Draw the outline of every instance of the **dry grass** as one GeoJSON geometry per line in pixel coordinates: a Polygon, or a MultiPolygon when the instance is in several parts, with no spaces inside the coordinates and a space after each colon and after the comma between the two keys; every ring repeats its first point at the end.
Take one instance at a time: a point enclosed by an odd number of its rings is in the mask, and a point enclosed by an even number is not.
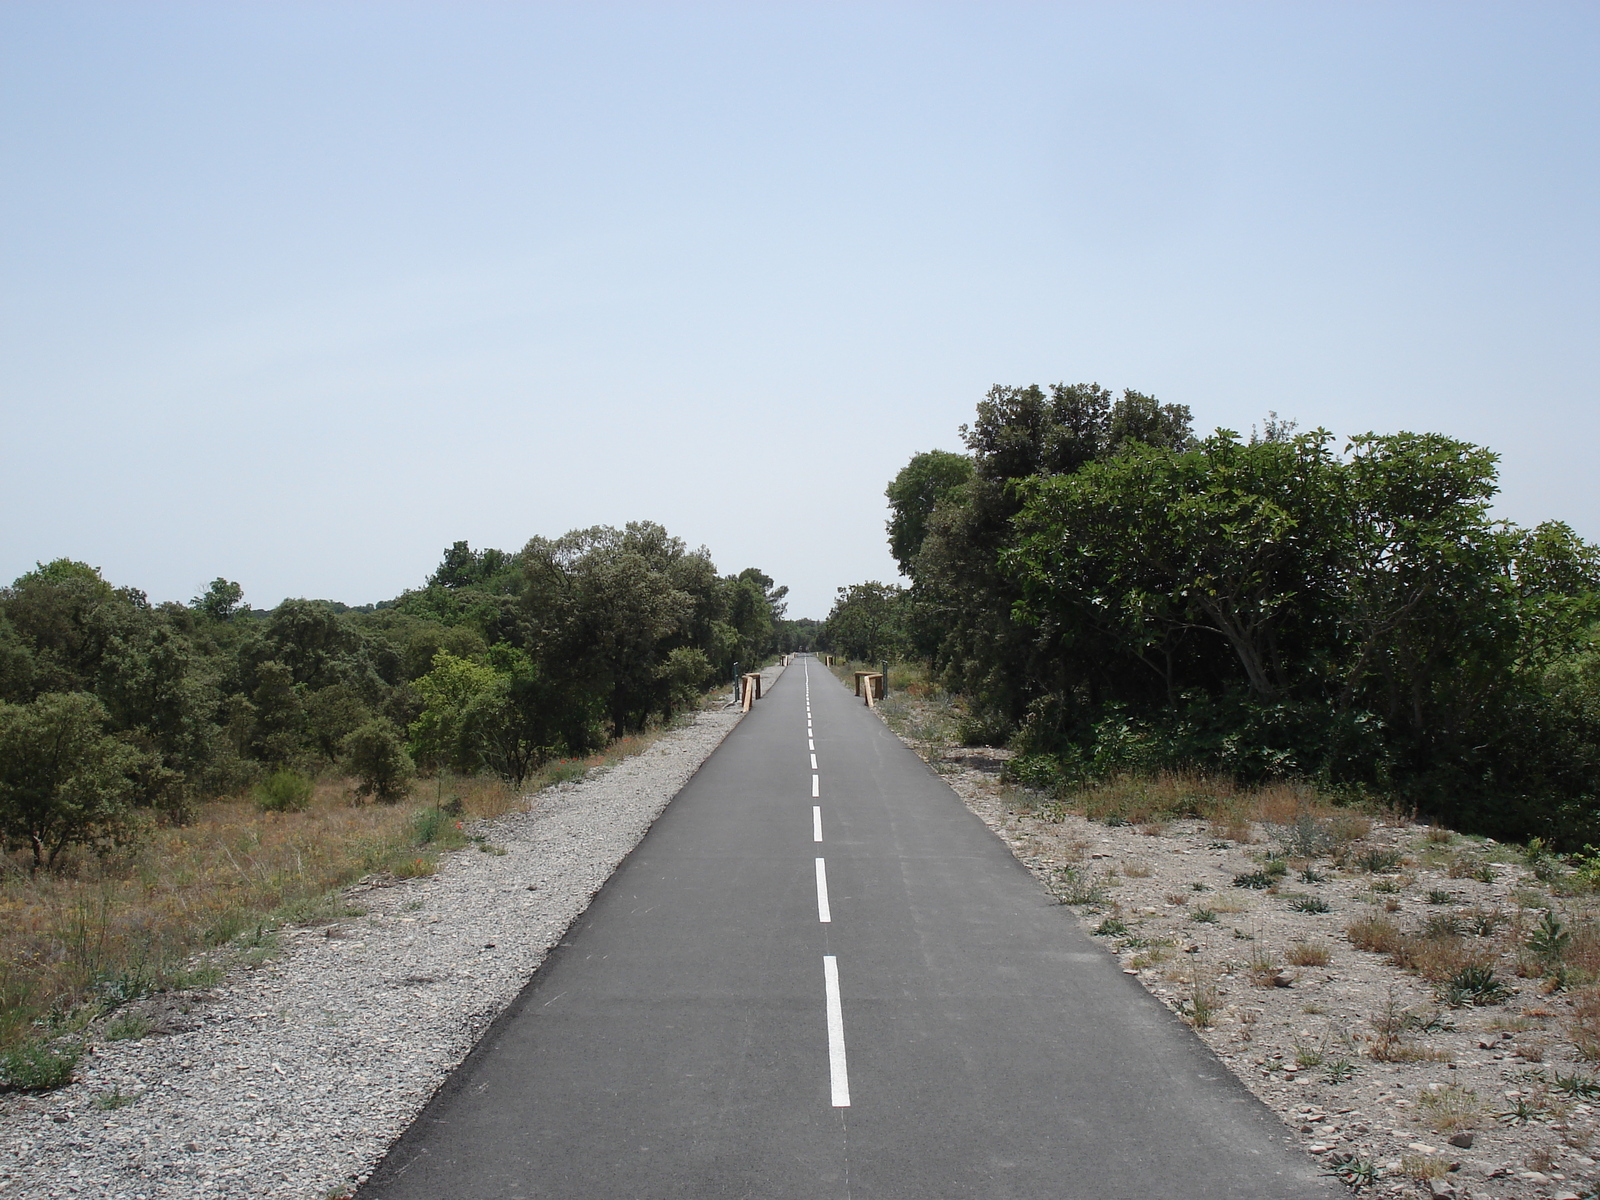
{"type": "Polygon", "coordinates": [[[1600,987],[1589,987],[1576,992],[1572,997],[1572,1011],[1567,1024],[1567,1036],[1581,1060],[1592,1063],[1600,1060],[1600,987]]]}
{"type": "Polygon", "coordinates": [[[1436,1085],[1421,1090],[1417,1100],[1419,1108],[1436,1132],[1449,1133],[1478,1128],[1483,1123],[1484,1107],[1476,1092],[1456,1084],[1436,1085]]]}
{"type": "Polygon", "coordinates": [[[1370,834],[1373,819],[1364,813],[1330,803],[1307,784],[1283,782],[1253,787],[1240,785],[1227,778],[1175,772],[1152,774],[1126,774],[1100,780],[1076,791],[1067,799],[1087,819],[1131,824],[1152,835],[1163,832],[1171,821],[1185,818],[1206,820],[1211,835],[1247,845],[1259,840],[1262,828],[1300,832],[1332,854],[1370,834]]]}
{"type": "Polygon", "coordinates": [[[30,874],[20,856],[0,860],[0,1050],[44,1033],[71,1032],[118,1003],[151,992],[206,982],[216,968],[196,968],[197,954],[242,939],[258,947],[276,926],[341,915],[335,892],[364,876],[382,871],[401,878],[432,874],[439,851],[465,843],[462,826],[475,819],[494,818],[525,805],[524,795],[646,749],[660,732],[621,739],[590,759],[549,763],[518,792],[493,777],[444,777],[419,782],[408,799],[391,807],[359,803],[347,779],[320,780],[304,812],[264,812],[246,795],[201,805],[188,826],[152,828],[138,845],[105,858],[79,854],[57,872],[30,874]]]}
{"type": "Polygon", "coordinates": [[[1346,928],[1345,932],[1350,944],[1359,949],[1375,953],[1390,954],[1400,943],[1404,936],[1396,923],[1384,916],[1370,912],[1352,921],[1346,928]]]}
{"type": "Polygon", "coordinates": [[[1319,942],[1295,942],[1286,949],[1285,959],[1292,965],[1302,967],[1325,967],[1331,962],[1332,956],[1331,950],[1326,944],[1319,942]]]}

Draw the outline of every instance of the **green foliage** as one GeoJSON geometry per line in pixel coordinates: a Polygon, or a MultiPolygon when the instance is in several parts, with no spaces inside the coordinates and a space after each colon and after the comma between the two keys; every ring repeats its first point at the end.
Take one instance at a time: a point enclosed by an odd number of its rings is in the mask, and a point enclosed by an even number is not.
{"type": "Polygon", "coordinates": [[[1528,946],[1531,951],[1547,964],[1559,963],[1565,955],[1571,943],[1572,935],[1552,910],[1546,909],[1540,923],[1529,937],[1528,946]]]}
{"type": "Polygon", "coordinates": [[[1440,996],[1444,1003],[1453,1008],[1469,1006],[1487,1006],[1500,1003],[1510,996],[1510,990],[1499,978],[1491,966],[1478,964],[1469,964],[1461,968],[1450,977],[1440,989],[1440,996]]]}
{"type": "Polygon", "coordinates": [[[309,805],[313,790],[313,782],[303,774],[285,768],[273,772],[252,790],[257,806],[266,811],[293,812],[303,811],[309,805]]]}
{"type": "Polygon", "coordinates": [[[349,734],[343,744],[346,766],[359,781],[357,795],[374,797],[379,803],[396,803],[405,797],[415,773],[414,764],[394,726],[386,720],[373,719],[349,734]]]}
{"type": "Polygon", "coordinates": [[[134,789],[131,777],[139,762],[134,750],[105,732],[106,710],[95,697],[83,693],[46,694],[27,704],[0,704],[0,836],[7,849],[29,849],[34,868],[54,866],[61,851],[72,845],[103,847],[128,837],[128,812],[134,789]]]}
{"type": "Polygon", "coordinates": [[[917,559],[928,531],[928,521],[937,505],[973,477],[973,463],[969,456],[936,450],[915,455],[888,486],[886,493],[892,513],[888,526],[890,550],[904,574],[913,576],[917,559]]]}
{"type": "Polygon", "coordinates": [[[852,660],[874,662],[896,657],[902,644],[903,589],[896,585],[869,581],[838,589],[838,596],[825,624],[824,636],[829,647],[852,660]]]}
{"type": "Polygon", "coordinates": [[[616,737],[694,705],[704,685],[727,676],[735,662],[756,667],[774,650],[817,641],[817,621],[784,621],[786,590],[755,567],[721,577],[705,551],[691,551],[656,524],[637,523],[620,530],[601,527],[533,541],[518,554],[454,543],[424,586],[362,610],[326,600],[288,599],[269,612],[248,610],[239,585],[221,577],[187,605],[151,605],[142,593],[108,583],[95,567],[63,559],[40,565],[0,592],[0,724],[6,737],[23,738],[41,712],[66,720],[64,705],[95,706],[93,721],[80,719],[55,778],[75,783],[46,802],[16,755],[0,765],[0,820],[9,846],[29,846],[46,862],[68,844],[106,845],[133,827],[128,812],[145,806],[169,821],[184,822],[200,797],[238,790],[265,774],[345,767],[362,779],[365,794],[392,797],[410,776],[410,759],[391,735],[407,729],[425,766],[470,773],[487,768],[520,787],[530,772],[554,757],[583,757],[616,737]],[[24,810],[63,813],[67,841],[42,827],[35,847],[24,810]]]}
{"type": "Polygon", "coordinates": [[[241,608],[243,597],[243,588],[237,583],[218,576],[210,585],[206,594],[192,599],[189,606],[213,620],[222,621],[231,619],[241,608]]]}
{"type": "Polygon", "coordinates": [[[1195,439],[1185,410],[1128,391],[1119,399],[1095,385],[991,389],[964,435],[970,455],[917,455],[890,486],[892,548],[914,585],[896,600],[892,636],[931,663],[976,712],[999,712],[1020,726],[1015,745],[1028,754],[1061,756],[1094,770],[1219,769],[1247,779],[1315,776],[1328,784],[1393,792],[1441,817],[1502,837],[1542,836],[1567,847],[1600,837],[1600,652],[1590,640],[1600,614],[1600,553],[1558,521],[1523,530],[1491,518],[1497,457],[1489,450],[1434,433],[1362,434],[1340,447],[1325,429],[1302,434],[1276,417],[1248,441],[1226,430],[1195,439]]]}
{"type": "Polygon", "coordinates": [[[67,1045],[34,1038],[0,1054],[0,1084],[7,1090],[33,1092],[54,1090],[70,1083],[82,1052],[78,1045],[67,1045]]]}

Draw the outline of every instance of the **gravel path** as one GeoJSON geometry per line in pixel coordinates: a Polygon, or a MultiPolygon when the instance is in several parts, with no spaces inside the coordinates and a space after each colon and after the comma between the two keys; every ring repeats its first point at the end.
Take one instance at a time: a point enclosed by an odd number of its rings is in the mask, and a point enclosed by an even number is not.
{"type": "MultiPolygon", "coordinates": [[[[44,1096],[0,1096],[0,1196],[186,1200],[259,1197],[323,1200],[362,1180],[495,1017],[510,1003],[572,922],[673,797],[739,719],[736,710],[697,713],[694,724],[659,739],[645,751],[593,776],[539,793],[532,809],[474,827],[501,855],[470,848],[446,856],[434,877],[349,889],[364,916],[328,927],[283,930],[281,954],[259,968],[237,972],[207,993],[162,998],[156,1018],[171,1034],[99,1045],[82,1060],[75,1084],[44,1096]]],[[[782,669],[768,668],[769,685],[782,669]]]]}

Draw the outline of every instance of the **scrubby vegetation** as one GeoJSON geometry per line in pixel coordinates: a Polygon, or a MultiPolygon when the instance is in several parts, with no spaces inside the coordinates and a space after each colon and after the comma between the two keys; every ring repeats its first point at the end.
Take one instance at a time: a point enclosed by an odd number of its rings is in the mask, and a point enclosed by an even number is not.
{"type": "Polygon", "coordinates": [[[140,591],[108,582],[93,566],[64,560],[43,564],[0,591],[0,1041],[0,1087],[48,1087],[70,1074],[75,1036],[130,998],[192,982],[196,953],[223,946],[234,954],[258,948],[276,924],[317,915],[332,890],[375,870],[402,876],[431,872],[437,851],[461,842],[463,822],[508,811],[521,795],[638,748],[645,731],[698,704],[705,689],[809,636],[807,625],[783,621],[785,591],[757,569],[720,576],[706,551],[692,551],[657,525],[642,523],[533,539],[515,555],[456,543],[423,586],[367,608],[293,598],[268,611],[245,608],[240,586],[221,578],[192,603],[151,605],[140,591]]]}
{"type": "Polygon", "coordinates": [[[889,486],[890,544],[910,587],[869,582],[842,589],[821,636],[824,646],[864,660],[917,658],[961,702],[969,735],[1017,748],[1027,783],[1073,792],[1100,779],[1167,772],[1244,781],[1311,780],[1327,795],[1376,796],[1472,831],[1521,841],[1537,835],[1563,851],[1600,841],[1600,652],[1600,552],[1555,520],[1529,530],[1491,519],[1497,460],[1492,451],[1438,434],[1365,434],[1344,441],[1270,417],[1260,432],[1195,435],[1188,409],[1130,391],[1118,397],[1093,384],[993,388],[962,432],[968,452],[917,454],[889,486]]]}

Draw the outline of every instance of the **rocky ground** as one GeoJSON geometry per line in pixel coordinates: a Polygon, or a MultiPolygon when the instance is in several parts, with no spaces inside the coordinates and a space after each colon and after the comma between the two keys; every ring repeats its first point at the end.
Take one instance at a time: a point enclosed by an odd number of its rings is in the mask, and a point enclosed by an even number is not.
{"type": "Polygon", "coordinates": [[[1002,782],[1005,750],[963,750],[929,734],[939,723],[907,697],[887,706],[886,718],[1046,885],[1074,909],[1085,928],[1159,999],[1187,1022],[1236,1075],[1300,1134],[1305,1150],[1364,1196],[1585,1199],[1596,1194],[1600,1083],[1577,1047],[1596,1048],[1583,1034],[1584,994],[1553,987],[1529,949],[1546,911],[1558,912],[1565,931],[1592,929],[1591,900],[1553,893],[1549,868],[1538,873],[1516,849],[1399,819],[1327,811],[1274,825],[1254,821],[1220,828],[1198,819],[1115,826],[1088,820],[1061,804],[1002,782]],[[1492,970],[1488,988],[1449,990],[1464,963],[1492,970]],[[1399,947],[1411,970],[1366,946],[1399,947]]]}
{"type": "Polygon", "coordinates": [[[649,825],[738,720],[738,711],[713,707],[635,756],[584,780],[541,791],[527,810],[473,827],[474,847],[445,856],[435,876],[402,881],[375,878],[347,892],[351,916],[332,924],[278,931],[276,952],[254,967],[241,967],[209,991],[160,996],[120,1015],[151,1027],[144,1037],[100,1042],[83,1058],[74,1084],[46,1095],[0,1095],[0,1197],[92,1197],[110,1200],[231,1200],[247,1197],[316,1200],[342,1196],[368,1173],[491,1021],[505,1008],[649,825]]]}

